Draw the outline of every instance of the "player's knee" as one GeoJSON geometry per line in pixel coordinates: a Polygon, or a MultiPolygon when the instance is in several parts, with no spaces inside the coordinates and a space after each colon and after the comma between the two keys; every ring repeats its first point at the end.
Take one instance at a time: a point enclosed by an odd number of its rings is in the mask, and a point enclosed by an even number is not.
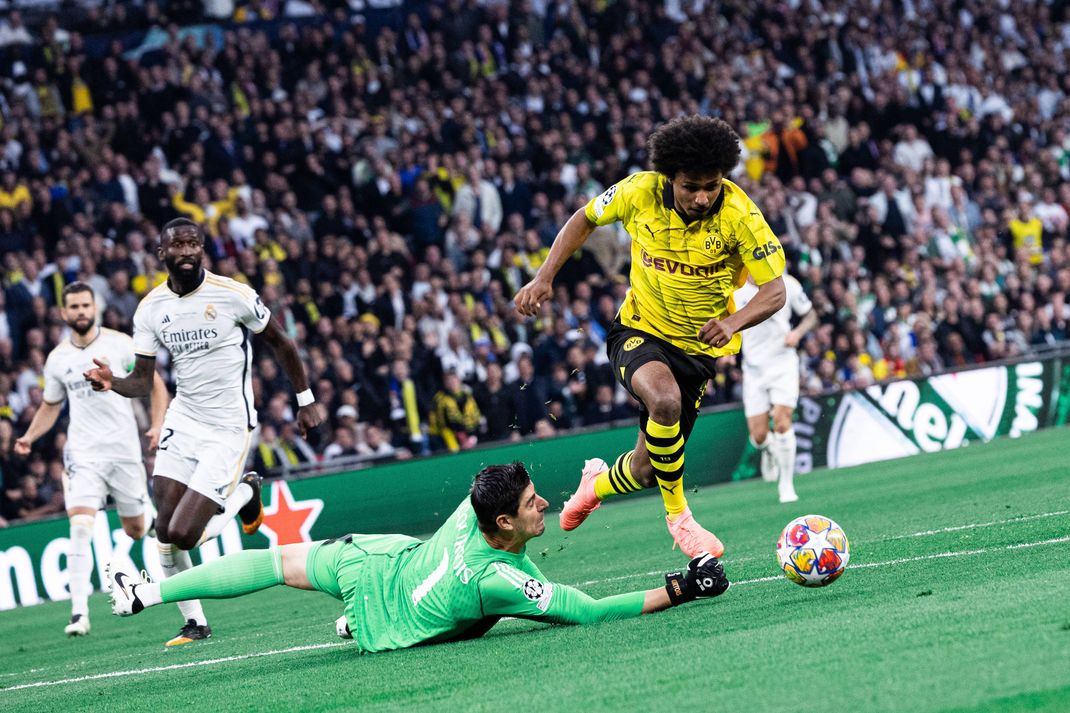
{"type": "Polygon", "coordinates": [[[792,414],[791,410],[782,411],[778,411],[774,413],[774,430],[778,433],[785,433],[791,429],[793,425],[792,414]]]}
{"type": "Polygon", "coordinates": [[[155,524],[155,532],[157,541],[162,544],[171,544],[169,522],[162,520],[157,516],[155,524]]]}
{"type": "Polygon", "coordinates": [[[182,550],[192,550],[197,544],[201,533],[197,532],[190,528],[182,526],[172,526],[168,532],[168,536],[171,544],[182,550]]]}
{"type": "Polygon", "coordinates": [[[144,537],[146,530],[144,523],[140,523],[123,524],[124,531],[132,540],[138,540],[144,537]]]}
{"type": "Polygon", "coordinates": [[[658,423],[665,425],[670,425],[679,421],[681,413],[681,401],[679,391],[660,394],[651,399],[652,403],[646,405],[653,419],[658,423]]]}

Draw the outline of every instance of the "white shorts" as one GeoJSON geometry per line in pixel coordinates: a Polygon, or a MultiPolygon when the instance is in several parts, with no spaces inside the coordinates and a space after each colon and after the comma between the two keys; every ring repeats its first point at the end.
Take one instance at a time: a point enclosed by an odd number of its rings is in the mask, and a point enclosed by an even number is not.
{"type": "Polygon", "coordinates": [[[164,421],[155,460],[153,475],[167,478],[186,484],[188,488],[222,504],[235,488],[243,472],[247,457],[252,433],[244,429],[232,429],[202,424],[184,415],[168,412],[164,421]]]}
{"type": "Polygon", "coordinates": [[[116,504],[118,513],[122,517],[134,517],[143,513],[148,499],[145,467],[143,463],[130,461],[118,462],[93,461],[85,462],[67,460],[63,479],[66,508],[87,507],[96,510],[103,509],[110,494],[116,504]]]}
{"type": "Polygon", "coordinates": [[[800,379],[797,365],[788,364],[786,368],[763,372],[743,369],[743,400],[745,415],[748,418],[769,413],[774,405],[785,406],[793,409],[797,406],[799,395],[799,383],[800,379]]]}

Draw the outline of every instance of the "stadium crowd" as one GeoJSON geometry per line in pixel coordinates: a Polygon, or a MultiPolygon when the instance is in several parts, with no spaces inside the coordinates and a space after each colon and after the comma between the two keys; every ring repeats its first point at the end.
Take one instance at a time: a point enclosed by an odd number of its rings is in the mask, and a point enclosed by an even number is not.
{"type": "MultiPolygon", "coordinates": [[[[602,341],[627,288],[629,238],[615,228],[600,228],[558,278],[556,298],[533,323],[518,318],[510,298],[531,276],[570,213],[632,171],[647,169],[645,138],[658,123],[682,113],[719,114],[743,136],[744,160],[734,177],[763,209],[822,320],[801,346],[804,391],[849,387],[1017,355],[1067,339],[1070,262],[1066,242],[1070,205],[1070,32],[1065,3],[886,0],[875,4],[831,0],[802,3],[476,1],[408,2],[376,31],[344,3],[212,2],[210,18],[196,4],[150,1],[131,9],[118,3],[30,24],[12,10],[0,23],[0,261],[0,460],[3,518],[32,517],[62,509],[62,429],[41,440],[29,461],[14,459],[10,447],[41,403],[43,359],[66,332],[56,301],[63,284],[79,278],[95,287],[104,325],[128,332],[140,298],[165,278],[153,246],[162,223],[186,215],[206,226],[210,269],[252,285],[304,351],[317,398],[329,407],[329,425],[318,440],[306,441],[295,431],[293,392],[271,358],[259,360],[253,382],[263,429],[253,454],[257,469],[348,456],[403,457],[628,418],[636,411],[607,368],[602,341]],[[164,28],[167,37],[152,50],[128,55],[118,38],[99,53],[87,51],[86,36],[150,27],[164,28]],[[216,22],[217,31],[183,33],[174,20],[216,22]]],[[[732,359],[724,359],[704,403],[738,401],[740,373],[732,359]]]]}

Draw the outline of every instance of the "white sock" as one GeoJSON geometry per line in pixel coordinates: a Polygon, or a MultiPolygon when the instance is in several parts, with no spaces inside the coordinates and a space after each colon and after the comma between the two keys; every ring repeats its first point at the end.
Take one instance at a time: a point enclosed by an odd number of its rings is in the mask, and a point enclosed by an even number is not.
{"type": "Polygon", "coordinates": [[[202,536],[198,542],[198,546],[209,540],[214,538],[221,534],[226,525],[236,516],[238,512],[253,497],[253,491],[250,485],[246,483],[240,483],[226,500],[224,504],[224,511],[212,517],[209,521],[202,536]]]}
{"type": "MultiPolygon", "coordinates": [[[[192,562],[188,551],[181,550],[171,544],[157,543],[160,556],[160,564],[166,578],[185,570],[192,568],[192,562]]],[[[199,600],[187,600],[189,601],[178,602],[177,605],[186,621],[192,619],[199,625],[206,625],[207,621],[199,600]]]]}
{"type": "Polygon", "coordinates": [[[771,449],[772,441],[771,435],[767,434],[764,440],[759,444],[753,437],[749,437],[750,442],[753,447],[759,451],[760,455],[760,471],[763,481],[768,482],[775,482],[777,478],[776,465],[772,457],[771,449]]]}
{"type": "Polygon", "coordinates": [[[160,583],[151,582],[136,586],[136,596],[143,604],[146,607],[157,605],[162,603],[160,583]]]}
{"type": "Polygon", "coordinates": [[[788,498],[794,500],[796,496],[793,482],[797,444],[794,429],[781,433],[774,432],[771,450],[779,474],[778,481],[778,488],[781,499],[788,498]]]}
{"type": "Polygon", "coordinates": [[[91,544],[95,521],[95,516],[80,514],[70,517],[70,548],[68,554],[68,571],[70,578],[70,590],[73,615],[80,614],[88,617],[88,598],[92,590],[92,585],[90,579],[93,567],[91,544]]]}

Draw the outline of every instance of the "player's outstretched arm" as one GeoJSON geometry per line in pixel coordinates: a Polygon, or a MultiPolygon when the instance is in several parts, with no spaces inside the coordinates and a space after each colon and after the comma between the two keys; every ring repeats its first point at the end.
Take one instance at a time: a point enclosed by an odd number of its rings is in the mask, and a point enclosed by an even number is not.
{"type": "Polygon", "coordinates": [[[33,443],[44,434],[50,431],[55,424],[61,412],[62,406],[62,401],[54,403],[43,401],[34,416],[25,434],[14,442],[14,454],[25,457],[30,454],[33,443]]]}
{"type": "Polygon", "coordinates": [[[306,372],[295,344],[285,334],[274,318],[270,318],[261,336],[274,353],[276,358],[280,363],[297,395],[298,405],[297,423],[303,437],[307,435],[308,431],[320,425],[324,419],[323,411],[315,401],[309,385],[306,372]]]}
{"type": "Polygon", "coordinates": [[[718,596],[728,589],[729,582],[719,561],[711,555],[705,554],[691,560],[685,570],[666,574],[666,586],[644,591],[637,591],[596,599],[577,589],[560,584],[544,583],[534,578],[516,582],[516,570],[492,577],[481,590],[484,603],[484,613],[490,615],[515,616],[568,624],[585,624],[617,620],[656,612],[698,599],[718,596]]]}
{"type": "Polygon", "coordinates": [[[87,371],[83,375],[95,391],[112,391],[128,398],[136,398],[149,396],[152,390],[153,378],[155,371],[155,358],[137,354],[133,370],[126,378],[116,378],[108,365],[97,359],[93,360],[96,367],[87,371]]]}
{"type": "Polygon", "coordinates": [[[565,263],[585,242],[597,225],[589,220],[583,207],[575,212],[561,229],[555,239],[545,262],[541,265],[533,279],[518,292],[514,299],[517,311],[524,316],[535,316],[541,307],[541,303],[551,298],[553,293],[552,288],[553,279],[565,263]]]}

